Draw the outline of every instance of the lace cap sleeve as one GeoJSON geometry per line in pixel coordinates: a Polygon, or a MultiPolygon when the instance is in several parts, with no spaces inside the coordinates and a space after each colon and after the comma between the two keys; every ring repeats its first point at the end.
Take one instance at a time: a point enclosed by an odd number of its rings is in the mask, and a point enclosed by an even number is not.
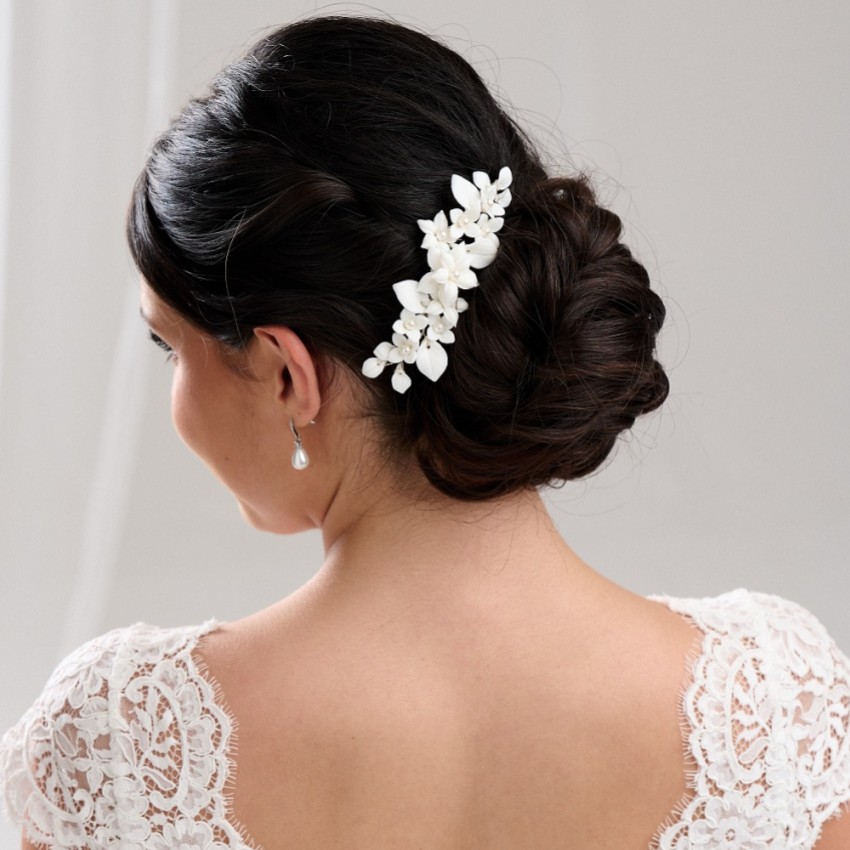
{"type": "Polygon", "coordinates": [[[35,844],[77,850],[112,846],[143,847],[165,850],[176,846],[243,847],[225,819],[224,788],[228,773],[227,747],[233,724],[216,704],[212,687],[199,673],[190,655],[199,638],[217,625],[212,622],[192,629],[162,630],[141,624],[109,633],[85,644],[59,664],[37,701],[0,742],[0,795],[7,818],[18,824],[35,844]]]}
{"type": "Polygon", "coordinates": [[[755,847],[812,850],[825,821],[850,799],[850,663],[818,620],[803,607],[776,596],[739,590],[712,599],[666,600],[670,607],[689,617],[704,633],[702,654],[694,665],[692,682],[683,697],[690,753],[697,767],[690,783],[692,796],[652,844],[660,850],[718,846],[755,847]]]}
{"type": "Polygon", "coordinates": [[[758,600],[765,610],[766,629],[771,637],[781,671],[778,677],[782,691],[778,697],[786,707],[789,751],[795,756],[796,775],[816,829],[850,799],[850,662],[814,615],[801,606],[775,596],[759,595],[758,600]]]}

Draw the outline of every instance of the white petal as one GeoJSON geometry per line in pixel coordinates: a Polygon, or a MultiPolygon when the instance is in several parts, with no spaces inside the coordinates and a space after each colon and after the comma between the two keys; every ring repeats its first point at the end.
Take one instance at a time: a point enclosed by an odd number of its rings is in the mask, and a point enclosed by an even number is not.
{"type": "Polygon", "coordinates": [[[497,187],[500,189],[505,189],[512,183],[512,173],[509,167],[506,166],[501,168],[497,181],[497,187]]]}
{"type": "Polygon", "coordinates": [[[463,235],[473,239],[477,237],[480,233],[480,228],[478,225],[477,220],[469,224],[463,231],[463,235]]]}
{"type": "Polygon", "coordinates": [[[459,175],[452,175],[451,186],[454,198],[466,209],[471,209],[480,206],[480,196],[479,189],[472,183],[459,175]]]}
{"type": "Polygon", "coordinates": [[[424,316],[416,316],[416,325],[412,328],[407,328],[402,320],[397,320],[393,325],[393,331],[399,334],[403,334],[405,338],[415,343],[419,341],[421,335],[421,331],[427,322],[424,316]]]}
{"type": "Polygon", "coordinates": [[[437,334],[433,327],[429,327],[427,331],[428,340],[437,341],[448,344],[454,342],[455,338],[454,334],[450,329],[446,330],[441,334],[437,334]]]}
{"type": "Polygon", "coordinates": [[[430,270],[435,270],[444,264],[444,257],[450,252],[447,243],[435,241],[433,245],[428,248],[428,253],[427,258],[430,270]]]}
{"type": "Polygon", "coordinates": [[[435,295],[438,289],[438,283],[432,274],[425,274],[419,282],[417,289],[420,294],[426,296],[421,299],[426,306],[426,311],[429,306],[429,298],[435,295]]]}
{"type": "Polygon", "coordinates": [[[366,377],[375,378],[381,374],[386,364],[386,360],[379,360],[376,358],[369,358],[363,363],[362,372],[366,377]]]}
{"type": "Polygon", "coordinates": [[[450,254],[451,260],[455,268],[461,267],[465,268],[469,268],[469,245],[466,243],[458,243],[452,246],[451,245],[450,254]]]}
{"type": "Polygon", "coordinates": [[[496,256],[498,245],[498,241],[495,236],[491,238],[484,238],[476,239],[469,247],[469,263],[474,268],[483,268],[492,263],[496,256]]]}
{"type": "Polygon", "coordinates": [[[418,292],[419,281],[405,280],[392,285],[394,290],[400,303],[407,309],[415,313],[419,313],[424,310],[421,298],[418,292]]]}
{"type": "Polygon", "coordinates": [[[390,342],[381,342],[376,348],[373,352],[378,359],[386,361],[389,353],[393,347],[390,342]]]}
{"type": "Polygon", "coordinates": [[[491,182],[489,177],[484,171],[475,171],[472,176],[473,178],[473,183],[480,189],[485,189],[490,186],[491,182]]]}
{"type": "Polygon", "coordinates": [[[399,364],[394,371],[391,381],[392,386],[397,392],[402,393],[406,392],[412,384],[411,380],[404,370],[403,364],[399,364]]]}
{"type": "Polygon", "coordinates": [[[438,298],[439,302],[444,306],[448,307],[454,305],[458,298],[458,286],[453,283],[443,283],[439,289],[438,298]]]}
{"type": "Polygon", "coordinates": [[[458,298],[456,302],[455,307],[458,312],[462,312],[468,309],[468,302],[462,298],[458,298]]]}
{"type": "Polygon", "coordinates": [[[447,354],[444,348],[437,342],[426,339],[417,352],[416,363],[420,371],[432,381],[436,381],[443,373],[447,366],[447,354]]]}

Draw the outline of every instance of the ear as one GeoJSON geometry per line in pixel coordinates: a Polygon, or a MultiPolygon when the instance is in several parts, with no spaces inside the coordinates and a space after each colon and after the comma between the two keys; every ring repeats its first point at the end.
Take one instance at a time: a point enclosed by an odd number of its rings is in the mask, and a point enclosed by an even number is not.
{"type": "Polygon", "coordinates": [[[293,418],[297,426],[303,426],[315,418],[321,406],[321,391],[316,362],[297,334],[289,328],[281,326],[263,326],[254,329],[255,342],[254,363],[257,374],[268,380],[275,396],[283,405],[287,414],[293,418]]]}

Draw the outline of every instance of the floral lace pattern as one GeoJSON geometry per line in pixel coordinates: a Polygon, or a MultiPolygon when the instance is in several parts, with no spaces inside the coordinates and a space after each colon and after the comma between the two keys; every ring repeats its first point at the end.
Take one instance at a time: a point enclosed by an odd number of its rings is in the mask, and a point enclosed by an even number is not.
{"type": "Polygon", "coordinates": [[[850,663],[814,616],[800,606],[775,596],[738,590],[712,599],[692,600],[654,597],[693,622],[705,636],[682,705],[688,732],[688,749],[696,764],[687,801],[653,841],[652,848],[664,850],[812,850],[823,824],[850,796],[850,663]]]}
{"type": "MultiPolygon", "coordinates": [[[[0,742],[0,794],[8,813],[38,845],[73,850],[250,850],[254,846],[228,815],[234,725],[192,654],[199,639],[217,626],[212,621],[197,628],[164,630],[140,624],[96,638],[70,655],[56,670],[36,703],[0,742]]],[[[812,850],[823,824],[850,795],[850,664],[810,612],[780,598],[739,590],[712,599],[694,600],[653,597],[690,619],[704,636],[681,702],[688,746],[694,765],[688,797],[651,842],[654,850],[812,850]]]]}
{"type": "Polygon", "coordinates": [[[199,638],[217,626],[212,621],[198,628],[162,630],[141,624],[107,634],[88,643],[70,655],[54,672],[38,701],[0,743],[0,784],[5,783],[5,805],[12,819],[25,826],[30,839],[51,848],[145,850],[247,850],[250,846],[228,819],[227,780],[231,769],[227,757],[234,725],[216,701],[214,687],[200,673],[191,653],[199,638]]]}

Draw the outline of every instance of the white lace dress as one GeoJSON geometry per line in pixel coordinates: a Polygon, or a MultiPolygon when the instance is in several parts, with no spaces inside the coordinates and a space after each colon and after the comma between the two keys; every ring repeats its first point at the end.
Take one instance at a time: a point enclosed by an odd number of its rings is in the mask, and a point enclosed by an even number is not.
{"type": "MultiPolygon", "coordinates": [[[[37,845],[78,850],[256,850],[257,845],[233,823],[227,802],[234,726],[213,685],[192,653],[199,639],[217,626],[211,621],[199,627],[164,630],[141,624],[107,634],[79,648],[56,669],[37,702],[0,742],[0,788],[7,813],[37,845]]],[[[695,652],[681,696],[687,755],[694,767],[687,799],[659,829],[650,846],[663,850],[804,850],[814,847],[822,825],[850,796],[850,664],[810,612],[777,597],[737,590],[709,600],[653,597],[689,618],[702,633],[701,648],[695,652]]]]}

